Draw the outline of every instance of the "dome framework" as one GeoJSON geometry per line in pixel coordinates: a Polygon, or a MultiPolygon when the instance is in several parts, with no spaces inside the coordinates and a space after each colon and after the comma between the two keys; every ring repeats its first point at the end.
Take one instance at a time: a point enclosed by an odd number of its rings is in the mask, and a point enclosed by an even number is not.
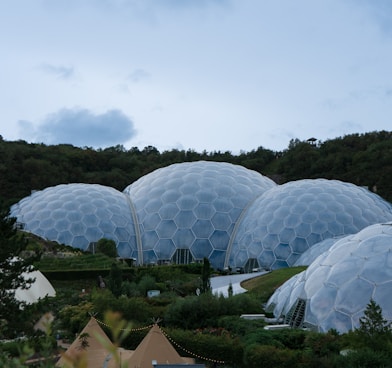
{"type": "Polygon", "coordinates": [[[392,222],[369,226],[356,234],[347,236],[338,241],[328,250],[319,256],[306,270],[294,276],[281,286],[271,297],[267,303],[266,309],[277,317],[283,318],[285,322],[295,327],[306,327],[321,332],[326,332],[331,329],[344,333],[359,327],[359,320],[362,316],[371,298],[383,309],[383,317],[388,321],[392,322],[392,309],[390,301],[390,293],[392,289],[392,222]]]}
{"type": "Polygon", "coordinates": [[[11,214],[25,230],[49,240],[84,250],[91,250],[97,241],[103,238],[115,240],[119,257],[132,259],[138,264],[154,264],[169,263],[184,264],[201,261],[206,257],[215,269],[229,268],[250,271],[261,268],[272,269],[294,265],[301,255],[317,244],[328,239],[355,233],[368,225],[392,220],[392,206],[374,193],[349,183],[326,179],[302,180],[279,185],[263,175],[238,165],[220,162],[199,161],[171,165],[151,172],[125,188],[123,192],[97,184],[63,184],[36,192],[11,207],[11,214]]]}
{"type": "Polygon", "coordinates": [[[238,226],[232,246],[228,251],[225,266],[238,267],[245,267],[250,260],[258,267],[269,269],[275,269],[293,266],[301,255],[314,245],[327,239],[356,233],[369,225],[392,220],[392,206],[380,197],[366,189],[352,184],[336,180],[318,179],[306,179],[286,183],[272,188],[256,199],[247,210],[238,226]]]}
{"type": "Polygon", "coordinates": [[[222,269],[227,248],[237,221],[248,204],[258,196],[276,185],[272,180],[256,172],[237,165],[225,163],[200,161],[190,163],[174,164],[146,175],[127,187],[123,192],[102,185],[77,183],[60,185],[36,192],[11,207],[11,214],[25,230],[49,240],[84,250],[89,250],[101,237],[116,241],[118,255],[123,258],[133,258],[138,264],[181,263],[201,262],[205,258],[209,259],[213,267],[222,269]]]}

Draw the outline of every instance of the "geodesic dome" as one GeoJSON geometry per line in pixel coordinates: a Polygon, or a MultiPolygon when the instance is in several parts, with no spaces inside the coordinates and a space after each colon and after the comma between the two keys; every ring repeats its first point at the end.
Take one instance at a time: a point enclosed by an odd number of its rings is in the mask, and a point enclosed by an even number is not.
{"type": "Polygon", "coordinates": [[[307,250],[303,253],[300,256],[295,263],[294,266],[307,266],[311,264],[315,259],[323,253],[328,250],[338,241],[344,237],[345,236],[339,236],[341,237],[328,238],[320,242],[313,245],[307,250]]]}
{"type": "Polygon", "coordinates": [[[198,162],[175,164],[155,171],[141,178],[126,188],[123,193],[112,188],[94,184],[64,184],[36,192],[11,207],[10,217],[15,217],[24,230],[46,239],[85,250],[93,243],[102,238],[113,239],[116,243],[119,256],[126,258],[133,258],[140,264],[167,262],[184,263],[201,260],[205,257],[209,259],[213,267],[218,268],[222,267],[233,231],[243,211],[255,198],[276,185],[272,180],[256,172],[237,165],[226,163],[200,161],[198,162]]]}
{"type": "Polygon", "coordinates": [[[392,307],[390,301],[390,295],[392,288],[392,222],[369,226],[358,233],[344,238],[338,241],[328,250],[317,258],[306,270],[287,281],[272,296],[267,303],[266,310],[274,313],[275,317],[283,317],[285,322],[297,327],[307,327],[322,332],[334,329],[342,333],[359,327],[359,321],[371,298],[383,309],[383,318],[392,322],[392,307]]]}
{"type": "Polygon", "coordinates": [[[299,256],[315,244],[328,238],[356,233],[365,227],[373,224],[392,220],[392,206],[376,194],[356,185],[335,180],[317,179],[305,179],[291,182],[272,188],[256,199],[249,207],[238,225],[238,229],[231,247],[228,251],[227,258],[225,262],[225,266],[249,268],[249,262],[254,267],[262,267],[268,269],[275,269],[294,265],[299,256]]]}
{"type": "Polygon", "coordinates": [[[28,304],[32,304],[46,297],[52,297],[56,296],[56,292],[52,285],[46,277],[38,270],[34,270],[31,272],[22,274],[25,279],[35,279],[28,289],[19,288],[15,290],[15,298],[20,301],[28,304]]]}
{"type": "Polygon", "coordinates": [[[111,239],[115,241],[117,245],[118,254],[123,257],[132,257],[136,252],[136,244],[135,229],[131,210],[128,199],[124,194],[112,188],[95,184],[76,184],[64,184],[38,191],[27,197],[11,207],[10,216],[16,218],[18,223],[22,224],[25,231],[30,232],[43,238],[84,250],[88,249],[89,245],[103,238],[111,239]]]}
{"type": "Polygon", "coordinates": [[[272,180],[254,171],[234,164],[203,161],[175,164],[157,170],[139,179],[124,190],[132,202],[139,225],[140,241],[139,263],[161,262],[173,260],[177,263],[187,263],[191,261],[200,261],[206,256],[214,268],[222,268],[231,237],[238,220],[244,210],[255,198],[276,185],[272,180]]]}

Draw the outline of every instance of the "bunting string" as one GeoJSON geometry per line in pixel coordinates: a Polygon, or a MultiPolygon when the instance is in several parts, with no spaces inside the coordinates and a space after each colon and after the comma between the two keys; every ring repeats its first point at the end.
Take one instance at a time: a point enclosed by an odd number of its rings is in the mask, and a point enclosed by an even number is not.
{"type": "Polygon", "coordinates": [[[206,361],[212,362],[214,363],[225,364],[225,361],[208,358],[204,356],[199,355],[192,352],[187,349],[186,349],[173,340],[160,326],[158,326],[160,330],[169,341],[174,345],[188,354],[199,359],[206,361]]]}
{"type": "MultiPolygon", "coordinates": [[[[121,331],[132,332],[140,331],[152,328],[155,325],[153,324],[146,326],[132,329],[128,328],[124,329],[120,329],[121,331]]],[[[98,323],[110,329],[113,328],[104,322],[100,320],[95,317],[91,317],[98,323]]]]}
{"type": "MultiPolygon", "coordinates": [[[[156,323],[147,326],[131,329],[121,329],[122,331],[133,332],[140,331],[148,329],[150,329],[156,324],[164,336],[174,345],[178,348],[190,355],[201,360],[206,361],[207,361],[219,364],[225,364],[225,361],[213,359],[194,353],[183,347],[175,341],[156,323]]],[[[96,322],[110,329],[111,329],[111,326],[93,316],[92,317],[96,322]]]]}

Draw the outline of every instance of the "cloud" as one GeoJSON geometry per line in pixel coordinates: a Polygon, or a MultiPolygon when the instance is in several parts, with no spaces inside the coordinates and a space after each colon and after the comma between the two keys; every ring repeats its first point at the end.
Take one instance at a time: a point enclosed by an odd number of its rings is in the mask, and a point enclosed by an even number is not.
{"type": "MultiPolygon", "coordinates": [[[[166,0],[162,1],[148,0],[139,1],[141,0],[109,0],[102,2],[101,0],[97,0],[95,5],[100,5],[104,4],[106,7],[110,6],[110,7],[119,9],[130,8],[133,10],[137,9],[145,11],[149,9],[152,9],[157,7],[174,9],[195,8],[204,8],[211,5],[226,6],[231,3],[231,0],[166,0]]],[[[75,3],[76,4],[80,3],[77,0],[75,3]]]]}
{"type": "Polygon", "coordinates": [[[391,23],[392,19],[392,4],[390,0],[380,0],[376,1],[372,0],[363,0],[358,2],[357,0],[354,1],[352,0],[355,5],[364,5],[367,12],[365,13],[369,14],[373,18],[378,26],[379,26],[381,30],[390,36],[392,35],[392,27],[391,23]]]}
{"type": "MultiPolygon", "coordinates": [[[[206,7],[211,5],[226,6],[230,3],[230,0],[166,0],[166,1],[159,3],[163,6],[166,6],[172,8],[195,8],[206,7]]],[[[157,3],[153,2],[151,3],[154,5],[157,3]]]]}
{"type": "Polygon", "coordinates": [[[136,136],[133,121],[122,112],[116,109],[110,110],[102,114],[97,115],[86,109],[77,108],[71,109],[65,108],[47,116],[42,123],[35,127],[33,123],[28,121],[19,121],[18,124],[22,135],[28,136],[27,140],[49,144],[71,144],[81,147],[89,147],[102,148],[122,144],[136,136]]]}
{"type": "Polygon", "coordinates": [[[130,73],[127,79],[132,82],[136,83],[150,78],[150,74],[146,71],[142,69],[137,69],[130,73]]]}
{"type": "Polygon", "coordinates": [[[220,11],[225,9],[230,8],[232,0],[160,0],[162,1],[151,0],[92,0],[88,2],[83,2],[76,0],[68,0],[65,5],[61,2],[53,2],[48,1],[48,6],[52,11],[54,10],[58,12],[69,11],[75,12],[81,9],[88,7],[93,11],[103,12],[107,15],[119,14],[126,17],[127,21],[131,18],[150,24],[156,24],[163,14],[167,13],[176,14],[193,13],[195,10],[201,14],[206,14],[212,9],[220,11]]]}
{"type": "Polygon", "coordinates": [[[47,74],[52,75],[60,79],[71,79],[75,74],[74,68],[73,67],[59,66],[48,64],[41,64],[39,67],[40,70],[47,74]]]}

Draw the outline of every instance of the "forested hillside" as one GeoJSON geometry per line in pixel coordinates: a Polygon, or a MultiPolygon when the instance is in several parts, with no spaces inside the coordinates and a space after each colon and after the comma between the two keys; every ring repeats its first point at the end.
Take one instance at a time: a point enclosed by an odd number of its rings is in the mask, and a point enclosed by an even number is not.
{"type": "Polygon", "coordinates": [[[120,190],[144,175],[156,169],[175,163],[202,160],[223,161],[241,165],[257,171],[281,184],[288,181],[309,178],[319,178],[336,179],[367,187],[387,200],[392,201],[392,132],[382,131],[363,134],[353,134],[323,142],[292,140],[284,151],[276,152],[262,147],[235,155],[230,152],[197,152],[193,150],[174,150],[160,152],[151,145],[141,150],[135,147],[127,151],[122,145],[96,150],[89,147],[79,148],[69,145],[54,145],[34,144],[23,141],[5,141],[0,135],[0,201],[7,206],[30,194],[32,190],[37,190],[63,183],[96,183],[113,187],[120,190]]]}

